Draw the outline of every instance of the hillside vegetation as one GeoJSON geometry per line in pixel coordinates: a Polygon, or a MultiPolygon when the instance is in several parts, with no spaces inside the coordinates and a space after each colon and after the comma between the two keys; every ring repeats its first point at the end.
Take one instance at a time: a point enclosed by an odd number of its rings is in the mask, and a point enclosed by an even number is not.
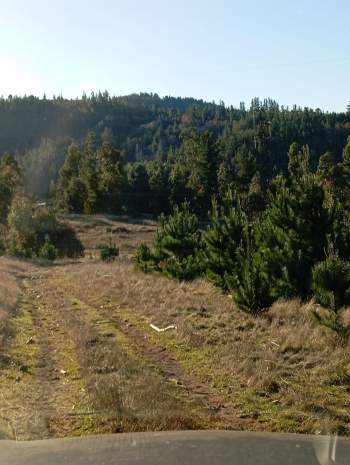
{"type": "MultiPolygon", "coordinates": [[[[104,142],[110,144],[120,152],[120,156],[125,164],[128,183],[127,196],[122,202],[116,197],[111,209],[129,208],[134,213],[160,213],[168,206],[168,197],[172,205],[185,197],[198,201],[198,194],[206,203],[212,193],[225,192],[230,185],[245,190],[257,175],[263,187],[268,180],[287,169],[287,152],[293,142],[309,146],[313,167],[317,166],[319,156],[330,151],[339,162],[350,128],[349,113],[326,113],[308,108],[286,108],[271,99],[253,99],[248,109],[243,103],[237,108],[197,100],[167,97],[161,99],[155,94],[145,94],[120,97],[112,97],[105,92],[72,100],[57,97],[52,100],[30,96],[21,98],[13,96],[0,100],[0,154],[9,153],[15,154],[21,162],[29,190],[41,198],[46,197],[57,180],[59,171],[65,160],[69,145],[73,143],[83,151],[84,171],[89,172],[94,165],[93,146],[100,147],[104,142]],[[212,171],[210,181],[202,169],[209,159],[212,171]],[[198,139],[198,135],[210,134],[210,138],[198,139]],[[94,144],[83,143],[88,137],[89,141],[93,135],[94,144]],[[199,143],[201,149],[199,153],[195,148],[199,143]]],[[[83,182],[89,186],[94,180],[83,182]]]]}

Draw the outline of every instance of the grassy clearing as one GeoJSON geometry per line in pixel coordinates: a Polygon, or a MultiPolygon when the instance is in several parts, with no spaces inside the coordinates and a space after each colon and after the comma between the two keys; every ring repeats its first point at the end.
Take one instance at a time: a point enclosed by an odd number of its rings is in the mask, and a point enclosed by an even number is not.
{"type": "Polygon", "coordinates": [[[198,429],[218,426],[219,422],[193,402],[188,399],[182,389],[164,377],[158,366],[151,363],[145,356],[135,342],[101,314],[96,308],[81,301],[68,292],[61,281],[56,281],[55,286],[60,289],[64,289],[63,293],[71,303],[72,309],[69,325],[76,333],[75,343],[79,361],[95,411],[104,413],[105,417],[114,420],[110,426],[112,432],[189,429],[198,429]]]}
{"type": "Polygon", "coordinates": [[[297,300],[276,303],[267,313],[257,318],[240,311],[234,306],[232,300],[204,280],[187,283],[180,283],[155,274],[146,275],[135,270],[129,259],[139,241],[151,243],[155,230],[154,223],[142,224],[104,216],[86,217],[78,216],[66,218],[76,230],[87,248],[87,257],[79,261],[59,261],[56,265],[32,264],[4,259],[0,259],[0,316],[2,352],[0,374],[0,428],[5,436],[24,438],[63,436],[110,432],[200,428],[226,428],[292,432],[350,434],[350,343],[317,322],[314,313],[319,310],[314,303],[303,303],[297,300]],[[101,263],[97,258],[98,244],[107,241],[112,233],[122,254],[114,263],[101,263]],[[150,328],[150,323],[163,327],[174,324],[177,330],[158,334],[150,328]],[[34,344],[25,343],[34,336],[34,344]]]}
{"type": "Polygon", "coordinates": [[[151,245],[157,226],[155,221],[147,220],[137,220],[125,217],[119,217],[111,215],[95,215],[91,216],[79,215],[61,215],[60,219],[70,225],[76,232],[79,239],[83,241],[89,258],[95,258],[99,257],[99,250],[98,248],[101,243],[108,243],[109,238],[120,246],[120,252],[125,257],[129,257],[133,255],[139,243],[144,242],[149,245],[151,245]]]}
{"type": "Polygon", "coordinates": [[[144,275],[135,271],[131,264],[121,263],[106,265],[92,263],[85,265],[84,274],[75,269],[71,278],[76,294],[85,300],[96,305],[108,306],[122,318],[139,327],[151,340],[153,345],[164,346],[173,353],[186,369],[218,389],[224,397],[237,405],[243,417],[250,416],[257,418],[263,430],[301,432],[338,431],[348,435],[350,398],[349,393],[349,343],[341,344],[335,333],[318,324],[314,316],[315,307],[313,303],[303,304],[299,301],[277,302],[265,316],[254,318],[234,308],[231,300],[209,284],[200,280],[193,283],[178,283],[156,275],[144,275]],[[149,327],[150,321],[161,327],[175,323],[178,329],[176,333],[156,334],[149,327]]]}

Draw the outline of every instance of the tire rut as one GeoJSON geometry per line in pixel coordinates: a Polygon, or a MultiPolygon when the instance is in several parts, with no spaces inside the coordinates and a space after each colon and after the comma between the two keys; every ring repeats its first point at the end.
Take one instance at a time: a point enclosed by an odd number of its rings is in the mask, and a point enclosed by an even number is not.
{"type": "Polygon", "coordinates": [[[208,383],[199,380],[195,374],[189,372],[183,367],[174,354],[170,352],[167,348],[154,345],[145,333],[125,319],[119,317],[110,313],[118,310],[111,308],[107,309],[105,305],[101,305],[99,309],[76,297],[71,285],[65,284],[65,290],[64,295],[73,303],[81,303],[95,312],[99,314],[99,320],[95,320],[96,326],[100,323],[108,322],[133,342],[138,348],[140,355],[155,367],[167,381],[175,383],[182,392],[182,394],[188,401],[196,404],[210,416],[215,416],[225,429],[246,430],[254,430],[258,429],[256,419],[250,417],[246,418],[241,418],[241,412],[230,402],[224,401],[222,397],[215,388],[208,383]]]}
{"type": "Polygon", "coordinates": [[[69,335],[64,329],[59,316],[52,305],[48,300],[45,293],[45,282],[33,272],[28,278],[23,280],[23,286],[21,306],[25,307],[32,320],[32,334],[25,343],[36,346],[37,353],[35,362],[30,369],[33,376],[31,381],[34,386],[29,396],[25,414],[28,420],[17,436],[24,439],[41,439],[65,435],[70,432],[66,426],[64,420],[70,413],[74,400],[78,395],[75,385],[70,379],[70,374],[67,370],[67,351],[71,343],[69,335]]]}

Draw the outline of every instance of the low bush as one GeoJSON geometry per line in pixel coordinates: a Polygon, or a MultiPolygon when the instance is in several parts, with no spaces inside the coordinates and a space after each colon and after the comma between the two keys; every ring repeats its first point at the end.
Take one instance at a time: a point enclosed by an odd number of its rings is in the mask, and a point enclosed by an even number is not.
{"type": "Polygon", "coordinates": [[[107,244],[103,244],[99,247],[100,249],[100,257],[102,261],[106,261],[109,262],[115,260],[115,258],[119,256],[119,249],[116,245],[116,244],[111,241],[107,244]]]}
{"type": "Polygon", "coordinates": [[[189,210],[189,204],[185,202],[179,206],[175,207],[173,214],[166,216],[162,215],[159,220],[160,224],[152,251],[146,245],[141,244],[137,250],[134,260],[138,268],[144,271],[158,270],[168,276],[181,280],[190,280],[200,275],[201,269],[200,251],[202,246],[202,236],[199,230],[199,222],[197,217],[189,210]]]}
{"type": "Polygon", "coordinates": [[[56,248],[50,241],[49,237],[47,235],[44,245],[39,249],[38,253],[38,257],[43,259],[45,260],[54,261],[57,257],[58,253],[56,248]]]}
{"type": "Polygon", "coordinates": [[[325,307],[330,309],[335,312],[338,312],[341,308],[350,304],[350,262],[345,261],[335,256],[331,256],[314,266],[312,273],[312,288],[316,302],[325,307]]]}
{"type": "Polygon", "coordinates": [[[12,255],[28,258],[35,257],[39,257],[44,258],[45,253],[49,257],[62,257],[77,258],[83,256],[84,252],[84,248],[82,244],[76,236],[74,230],[67,225],[59,223],[51,210],[46,207],[37,207],[35,203],[32,199],[22,193],[16,193],[10,207],[5,230],[5,245],[6,251],[12,255]]]}
{"type": "Polygon", "coordinates": [[[142,243],[137,247],[136,253],[134,257],[134,261],[136,265],[136,268],[145,273],[156,270],[156,264],[153,256],[150,249],[146,244],[142,243]]]}

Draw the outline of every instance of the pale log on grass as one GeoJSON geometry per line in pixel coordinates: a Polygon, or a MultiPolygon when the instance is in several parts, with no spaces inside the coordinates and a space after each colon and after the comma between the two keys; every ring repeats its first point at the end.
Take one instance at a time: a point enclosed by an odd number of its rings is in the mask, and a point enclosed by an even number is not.
{"type": "Polygon", "coordinates": [[[150,324],[150,327],[154,330],[160,333],[161,332],[165,332],[169,330],[174,329],[176,330],[177,329],[175,325],[170,325],[164,328],[160,328],[152,324],[150,324]]]}

